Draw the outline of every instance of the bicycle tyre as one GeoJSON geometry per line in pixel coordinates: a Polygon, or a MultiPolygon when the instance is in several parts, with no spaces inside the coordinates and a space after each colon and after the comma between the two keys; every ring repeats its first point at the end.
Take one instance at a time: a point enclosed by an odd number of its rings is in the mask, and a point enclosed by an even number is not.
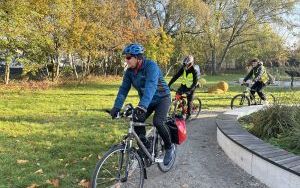
{"type": "Polygon", "coordinates": [[[231,109],[239,108],[245,106],[250,106],[250,101],[249,97],[244,94],[239,94],[235,96],[234,96],[231,101],[231,109]]]}
{"type": "MultiPolygon", "coordinates": [[[[273,94],[267,93],[265,95],[269,106],[270,105],[274,105],[276,102],[276,100],[273,94]]],[[[262,101],[259,97],[258,102],[258,104],[262,104],[262,101]]]]}
{"type": "Polygon", "coordinates": [[[92,188],[103,187],[114,187],[112,186],[120,187],[124,187],[121,185],[129,185],[129,187],[132,187],[132,184],[129,184],[128,180],[131,175],[133,174],[136,169],[139,170],[138,175],[137,183],[135,187],[142,188],[144,183],[144,168],[142,160],[135,150],[124,151],[125,149],[125,145],[116,145],[109,150],[97,163],[95,169],[93,173],[91,182],[92,188]],[[127,170],[121,169],[120,173],[118,169],[121,165],[122,168],[124,164],[126,169],[126,167],[133,168],[128,170],[128,178],[126,180],[125,174],[127,170]],[[118,154],[117,155],[116,161],[113,157],[114,154],[118,154]],[[108,160],[112,158],[114,159],[109,164],[108,160]],[[118,176],[121,176],[118,180],[118,176]],[[115,170],[116,174],[114,172],[115,170]],[[131,163],[133,164],[128,164],[131,163]]]}
{"type": "Polygon", "coordinates": [[[268,104],[274,105],[276,103],[276,99],[274,95],[270,93],[268,94],[267,95],[267,101],[270,103],[268,104]]]}
{"type": "MultiPolygon", "coordinates": [[[[158,136],[156,144],[156,151],[158,156],[155,157],[163,158],[165,154],[165,149],[163,141],[161,137],[159,136],[158,136]]],[[[159,170],[163,172],[167,172],[171,170],[175,162],[176,158],[176,151],[177,149],[175,144],[175,151],[173,160],[168,164],[170,165],[164,165],[163,162],[159,163],[157,163],[159,170]]]]}
{"type": "Polygon", "coordinates": [[[192,101],[192,107],[190,119],[193,120],[191,119],[196,119],[199,115],[202,109],[202,102],[200,98],[194,98],[192,101]]]}

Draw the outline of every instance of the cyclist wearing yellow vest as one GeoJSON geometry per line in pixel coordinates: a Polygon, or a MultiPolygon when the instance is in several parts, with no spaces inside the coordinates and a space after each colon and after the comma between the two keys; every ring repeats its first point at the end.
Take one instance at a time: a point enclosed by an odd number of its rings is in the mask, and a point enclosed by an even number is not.
{"type": "Polygon", "coordinates": [[[168,85],[170,87],[180,76],[181,78],[181,86],[178,88],[177,93],[180,94],[184,94],[184,92],[187,96],[188,106],[187,112],[188,110],[186,119],[188,119],[190,116],[191,112],[191,108],[192,100],[194,96],[194,92],[196,87],[198,83],[198,74],[201,74],[196,71],[200,71],[201,70],[197,70],[194,65],[194,58],[192,55],[188,55],[190,56],[185,57],[182,63],[182,66],[178,72],[173,76],[168,85]]]}
{"type": "Polygon", "coordinates": [[[244,83],[251,78],[253,78],[253,82],[254,82],[251,88],[251,96],[250,94],[251,99],[254,99],[255,97],[255,92],[257,92],[260,98],[264,101],[266,101],[266,97],[264,93],[262,91],[265,86],[266,86],[269,79],[266,69],[263,65],[263,63],[256,58],[252,60],[251,59],[250,64],[252,67],[251,71],[248,74],[244,79],[243,82],[244,83]]]}

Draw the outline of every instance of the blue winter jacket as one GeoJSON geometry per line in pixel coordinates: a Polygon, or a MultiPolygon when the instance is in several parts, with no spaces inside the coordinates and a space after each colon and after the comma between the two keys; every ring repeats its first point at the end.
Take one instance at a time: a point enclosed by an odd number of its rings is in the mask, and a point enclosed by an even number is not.
{"type": "Polygon", "coordinates": [[[119,89],[117,97],[115,101],[114,107],[121,109],[131,87],[131,85],[137,90],[139,95],[140,101],[138,105],[143,107],[147,109],[149,105],[154,105],[160,102],[160,99],[164,97],[170,96],[170,91],[168,86],[164,79],[163,75],[158,65],[154,61],[150,60],[144,58],[142,64],[140,68],[136,73],[134,69],[130,68],[126,70],[123,80],[122,84],[119,89]]]}

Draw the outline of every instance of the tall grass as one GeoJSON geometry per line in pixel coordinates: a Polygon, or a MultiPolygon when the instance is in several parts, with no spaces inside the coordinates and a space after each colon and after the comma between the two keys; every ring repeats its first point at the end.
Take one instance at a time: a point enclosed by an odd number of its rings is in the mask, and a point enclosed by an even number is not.
{"type": "Polygon", "coordinates": [[[255,135],[273,144],[277,145],[281,147],[297,154],[300,154],[300,106],[294,106],[280,105],[278,104],[273,106],[266,108],[241,119],[242,122],[246,122],[248,130],[255,135]]]}

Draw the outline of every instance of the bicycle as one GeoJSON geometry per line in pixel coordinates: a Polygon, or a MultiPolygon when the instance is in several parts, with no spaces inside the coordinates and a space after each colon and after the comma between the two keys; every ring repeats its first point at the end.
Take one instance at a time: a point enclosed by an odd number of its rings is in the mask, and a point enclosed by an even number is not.
{"type": "MultiPolygon", "coordinates": [[[[187,109],[187,96],[183,96],[183,94],[178,93],[177,92],[175,96],[172,100],[169,111],[169,116],[174,117],[177,115],[181,115],[185,117],[186,117],[188,112],[187,109]]],[[[185,120],[190,120],[194,119],[198,117],[201,111],[202,107],[202,102],[200,98],[196,97],[196,98],[194,97],[192,101],[191,113],[190,117],[185,120]]],[[[176,92],[176,90],[172,89],[170,90],[176,92]]]]}
{"type": "MultiPolygon", "coordinates": [[[[251,87],[249,83],[244,83],[246,84],[241,84],[241,85],[246,87],[243,93],[239,94],[235,96],[231,99],[231,109],[237,108],[245,106],[256,105],[262,105],[262,101],[259,96],[258,98],[260,99],[256,99],[253,97],[251,97],[251,92],[250,94],[251,87]],[[255,99],[252,99],[253,98],[255,99]]],[[[265,93],[267,101],[270,104],[274,104],[276,101],[275,96],[269,93],[265,93]]]]}
{"type": "MultiPolygon", "coordinates": [[[[171,162],[166,166],[163,163],[163,158],[165,153],[164,144],[162,139],[159,135],[156,129],[152,124],[144,123],[133,122],[132,120],[133,106],[129,103],[118,116],[117,119],[124,118],[129,119],[128,134],[124,136],[122,141],[118,144],[112,146],[97,163],[94,172],[93,172],[91,184],[92,184],[92,188],[101,187],[137,187],[142,188],[144,183],[144,179],[148,179],[147,178],[146,168],[152,165],[157,164],[159,169],[163,172],[168,172],[173,166],[175,162],[176,154],[176,144],[175,147],[175,155],[171,162]],[[147,136],[149,141],[151,144],[151,148],[150,152],[142,142],[134,130],[134,126],[152,126],[151,130],[147,136]],[[134,140],[139,144],[139,150],[134,145],[134,140]]],[[[108,109],[105,111],[109,113],[108,109]]]]}

